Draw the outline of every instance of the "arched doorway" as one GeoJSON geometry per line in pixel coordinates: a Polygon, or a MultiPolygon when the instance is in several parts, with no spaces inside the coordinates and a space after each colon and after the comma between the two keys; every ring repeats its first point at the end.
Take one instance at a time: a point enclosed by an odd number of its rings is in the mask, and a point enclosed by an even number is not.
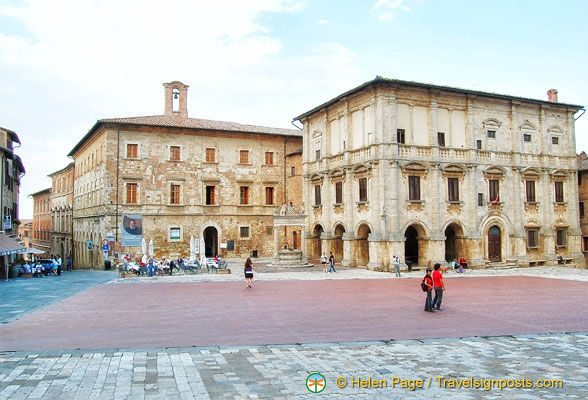
{"type": "Polygon", "coordinates": [[[445,233],[445,260],[450,263],[455,257],[458,261],[461,256],[468,257],[464,254],[463,237],[463,231],[461,227],[456,223],[452,223],[446,228],[445,233]]]}
{"type": "Polygon", "coordinates": [[[371,232],[370,227],[366,224],[361,224],[358,229],[357,239],[358,243],[357,250],[357,262],[359,266],[367,266],[369,262],[369,246],[368,237],[371,232]]]}
{"type": "Polygon", "coordinates": [[[217,249],[218,237],[218,233],[216,227],[209,226],[204,230],[203,237],[204,235],[205,255],[207,257],[215,257],[218,253],[217,249]]]}
{"type": "Polygon", "coordinates": [[[344,226],[339,224],[335,227],[334,234],[332,249],[336,262],[341,262],[343,259],[343,240],[342,238],[345,232],[344,226]]]}
{"type": "Polygon", "coordinates": [[[488,257],[490,261],[495,262],[501,262],[501,230],[496,224],[489,229],[488,234],[488,257]]]}
{"type": "Polygon", "coordinates": [[[416,228],[411,225],[406,229],[405,234],[405,261],[410,261],[414,265],[418,265],[419,257],[419,250],[418,233],[416,228]]]}
{"type": "Polygon", "coordinates": [[[323,231],[324,231],[322,226],[320,225],[316,225],[313,231],[313,257],[316,258],[320,258],[322,254],[322,249],[321,236],[323,231]]]}

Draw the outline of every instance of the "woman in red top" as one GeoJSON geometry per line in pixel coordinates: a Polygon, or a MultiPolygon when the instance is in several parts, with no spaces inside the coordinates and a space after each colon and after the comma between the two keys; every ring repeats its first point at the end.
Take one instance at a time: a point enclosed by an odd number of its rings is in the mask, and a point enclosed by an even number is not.
{"type": "Polygon", "coordinates": [[[431,274],[432,272],[431,268],[427,268],[426,271],[427,275],[424,278],[424,282],[427,287],[427,293],[425,305],[425,311],[430,312],[435,312],[433,311],[432,302],[432,296],[433,282],[431,274]]]}

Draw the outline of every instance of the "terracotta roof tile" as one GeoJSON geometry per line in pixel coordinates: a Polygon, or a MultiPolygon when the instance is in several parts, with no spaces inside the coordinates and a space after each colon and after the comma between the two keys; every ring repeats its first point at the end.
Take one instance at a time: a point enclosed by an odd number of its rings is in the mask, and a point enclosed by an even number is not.
{"type": "Polygon", "coordinates": [[[201,129],[210,130],[235,132],[258,133],[287,136],[302,136],[302,131],[293,129],[276,128],[242,124],[234,122],[221,121],[191,118],[184,118],[176,116],[156,115],[158,116],[151,116],[120,118],[102,119],[97,122],[104,123],[114,123],[138,125],[146,125],[185,128],[201,129]]]}

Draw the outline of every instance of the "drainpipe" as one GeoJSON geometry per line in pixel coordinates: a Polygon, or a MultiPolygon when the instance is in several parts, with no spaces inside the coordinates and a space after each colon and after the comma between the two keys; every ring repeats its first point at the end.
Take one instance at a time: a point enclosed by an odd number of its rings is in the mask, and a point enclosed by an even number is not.
{"type": "Polygon", "coordinates": [[[117,152],[116,175],[116,203],[115,210],[116,208],[115,215],[115,234],[114,253],[116,253],[116,246],[118,242],[118,228],[119,224],[118,220],[119,212],[119,182],[120,160],[120,123],[117,130],[117,152]]]}

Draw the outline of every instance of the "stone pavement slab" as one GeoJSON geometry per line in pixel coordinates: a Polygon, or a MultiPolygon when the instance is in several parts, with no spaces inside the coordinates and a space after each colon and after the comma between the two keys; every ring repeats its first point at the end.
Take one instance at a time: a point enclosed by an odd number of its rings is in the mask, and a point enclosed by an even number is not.
{"type": "Polygon", "coordinates": [[[96,352],[81,351],[0,353],[0,399],[42,398],[47,399],[235,399],[345,399],[349,398],[370,399],[412,398],[419,399],[478,399],[482,398],[535,399],[588,398],[588,333],[539,335],[507,337],[415,340],[359,344],[325,343],[318,345],[259,346],[194,348],[125,349],[96,352]],[[313,373],[323,374],[325,387],[320,394],[310,393],[305,381],[313,373]]]}
{"type": "Polygon", "coordinates": [[[283,344],[462,337],[588,331],[588,316],[580,305],[588,303],[588,295],[583,282],[529,277],[476,277],[461,279],[447,277],[443,306],[444,311],[433,314],[423,312],[424,295],[420,289],[420,279],[383,279],[280,281],[255,281],[253,289],[246,289],[243,282],[212,282],[108,284],[95,287],[42,310],[27,315],[16,321],[0,326],[0,350],[48,350],[91,349],[283,344]]]}

